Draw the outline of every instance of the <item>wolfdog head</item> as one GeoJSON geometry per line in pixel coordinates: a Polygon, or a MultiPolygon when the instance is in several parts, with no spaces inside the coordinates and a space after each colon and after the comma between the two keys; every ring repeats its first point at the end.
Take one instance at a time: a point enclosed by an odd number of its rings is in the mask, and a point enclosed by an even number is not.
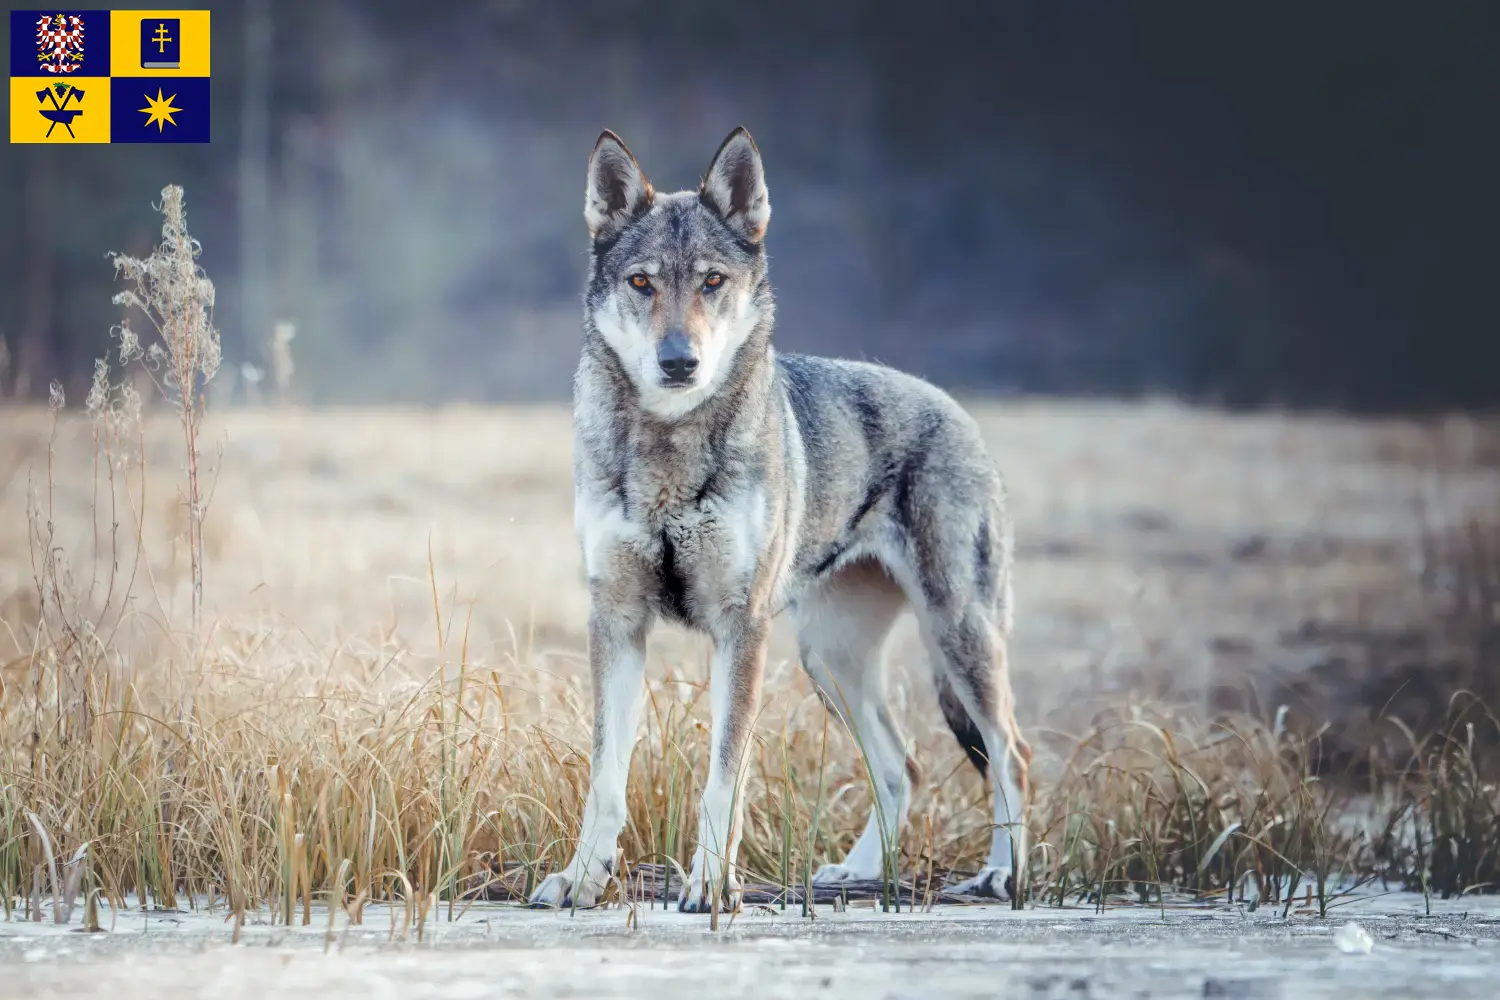
{"type": "Polygon", "coordinates": [[[739,127],[723,142],[698,190],[658,195],[631,153],[613,132],[602,133],[589,159],[584,215],[593,242],[586,320],[620,361],[647,411],[667,420],[683,416],[712,396],[724,382],[740,349],[758,328],[769,330],[773,306],[762,241],[771,212],[759,151],[747,131],[739,127]]]}

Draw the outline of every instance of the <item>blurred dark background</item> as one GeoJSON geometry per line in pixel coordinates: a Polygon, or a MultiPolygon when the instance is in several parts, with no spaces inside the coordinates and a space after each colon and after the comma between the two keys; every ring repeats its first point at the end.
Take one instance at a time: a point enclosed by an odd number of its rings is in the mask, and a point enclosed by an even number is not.
{"type": "Polygon", "coordinates": [[[118,317],[108,250],[146,252],[160,223],[151,206],[166,182],[185,185],[190,223],[217,288],[227,374],[218,391],[243,399],[246,366],[265,369],[275,322],[295,324],[293,394],[307,402],[562,399],[576,354],[586,241],[581,215],[585,157],[602,126],[620,132],[660,189],[693,185],[726,132],[743,122],[763,149],[774,210],[769,238],[782,348],[884,360],[965,391],[1103,395],[1168,394],[1207,403],[1396,410],[1494,406],[1500,399],[1496,280],[1500,3],[1454,0],[1431,4],[974,3],[739,3],[463,0],[245,0],[213,9],[213,143],[195,147],[8,147],[0,160],[0,331],[10,358],[0,392],[43,394],[50,378],[81,388],[118,317]]]}

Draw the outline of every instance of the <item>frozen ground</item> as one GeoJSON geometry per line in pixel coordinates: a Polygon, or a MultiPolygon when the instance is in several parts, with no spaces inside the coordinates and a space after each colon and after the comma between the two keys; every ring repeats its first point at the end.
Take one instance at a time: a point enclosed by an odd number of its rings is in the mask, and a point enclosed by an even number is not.
{"type": "Polygon", "coordinates": [[[367,907],[364,928],[346,928],[341,914],[330,940],[326,911],[305,929],[246,925],[237,946],[221,917],[208,915],[120,913],[111,932],[88,935],[48,924],[0,923],[0,997],[208,998],[265,1000],[302,995],[378,998],[583,997],[857,997],[861,1000],[914,997],[1139,998],[1200,997],[1495,998],[1500,977],[1500,907],[1494,899],[1435,902],[1433,916],[1425,916],[1420,898],[1384,895],[1344,906],[1330,920],[1227,909],[1110,910],[1038,908],[1017,914],[1004,907],[947,907],[930,914],[882,914],[865,907],[815,918],[751,910],[713,932],[704,917],[641,910],[634,930],[621,910],[566,914],[495,905],[471,907],[456,923],[429,919],[420,942],[383,908],[367,907]],[[1369,953],[1342,953],[1334,941],[1340,926],[1352,920],[1374,941],[1369,953]]]}

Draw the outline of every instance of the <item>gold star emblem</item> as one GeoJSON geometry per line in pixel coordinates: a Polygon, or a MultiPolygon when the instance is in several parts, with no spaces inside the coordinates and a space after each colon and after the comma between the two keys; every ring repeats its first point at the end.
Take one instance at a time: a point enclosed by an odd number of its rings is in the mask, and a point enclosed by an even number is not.
{"type": "Polygon", "coordinates": [[[158,93],[154,101],[149,94],[143,96],[148,103],[148,107],[137,110],[148,115],[147,127],[153,123],[157,123],[159,134],[163,131],[165,123],[177,125],[172,115],[185,109],[173,107],[172,103],[177,95],[172,95],[163,99],[161,88],[158,88],[158,93]]]}

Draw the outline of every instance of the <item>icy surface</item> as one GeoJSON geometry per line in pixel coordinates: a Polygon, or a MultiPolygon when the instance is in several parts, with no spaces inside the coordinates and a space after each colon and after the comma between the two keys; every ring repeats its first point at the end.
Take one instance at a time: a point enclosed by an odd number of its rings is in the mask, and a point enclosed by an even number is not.
{"type": "Polygon", "coordinates": [[[863,906],[806,920],[794,911],[749,910],[712,931],[706,918],[642,908],[629,928],[626,911],[541,912],[501,905],[472,906],[449,924],[445,905],[424,924],[421,941],[398,910],[368,906],[360,928],[315,910],[309,927],[247,922],[236,946],[222,914],[120,912],[109,932],[93,934],[43,923],[0,922],[0,997],[212,998],[337,997],[469,998],[549,996],[682,998],[708,996],[905,998],[910,997],[1341,997],[1494,998],[1500,970],[1500,902],[1490,899],[1436,902],[1429,917],[1420,898],[1397,895],[1358,900],[1327,919],[1219,906],[1211,909],[1033,909],[1018,913],[1001,906],[942,907],[930,914],[887,914],[863,906]],[[1353,921],[1370,937],[1370,951],[1342,952],[1339,929],[1353,921]]]}

